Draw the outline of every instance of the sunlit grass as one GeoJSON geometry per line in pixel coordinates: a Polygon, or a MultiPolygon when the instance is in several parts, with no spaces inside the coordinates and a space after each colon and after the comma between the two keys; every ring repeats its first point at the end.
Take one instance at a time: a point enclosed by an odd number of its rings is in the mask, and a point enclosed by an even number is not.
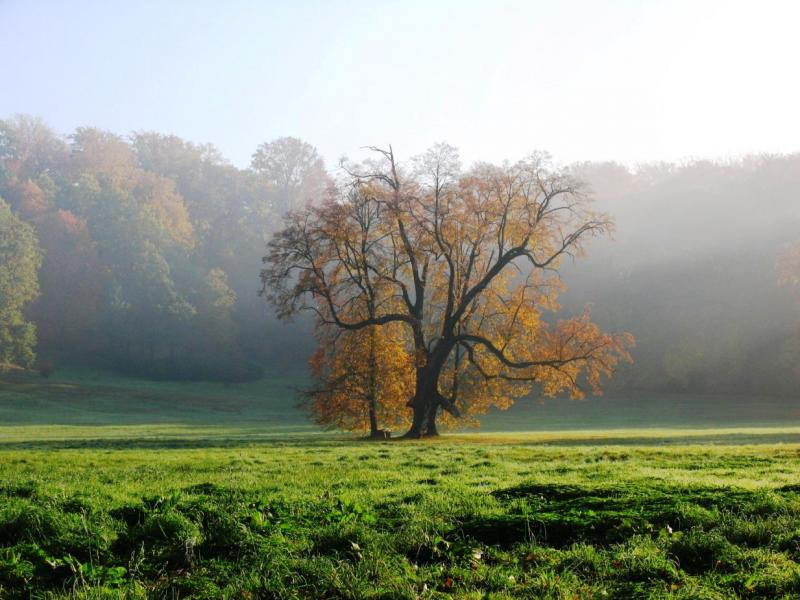
{"type": "Polygon", "coordinates": [[[634,428],[524,432],[450,433],[434,440],[369,442],[344,434],[320,431],[301,421],[289,402],[258,408],[259,394],[269,392],[269,385],[227,389],[239,414],[180,402],[198,397],[223,398],[227,388],[145,386],[138,397],[129,395],[132,383],[75,383],[87,395],[81,400],[42,396],[38,381],[27,391],[15,386],[0,387],[0,410],[17,418],[0,426],[0,597],[169,598],[793,598],[800,594],[800,427],[634,428]],[[66,402],[74,414],[34,414],[39,402],[66,402]],[[124,417],[115,424],[114,403],[124,417]],[[154,412],[136,415],[136,407],[154,412]]]}
{"type": "MultiPolygon", "coordinates": [[[[9,442],[0,449],[0,529],[18,531],[18,538],[0,535],[0,578],[6,594],[22,597],[35,590],[68,595],[111,593],[129,597],[188,597],[413,598],[452,594],[463,597],[525,598],[536,597],[773,597],[800,594],[800,544],[800,496],[793,485],[800,481],[800,444],[730,444],[658,445],[674,438],[675,431],[624,432],[633,439],[647,438],[649,444],[595,446],[584,441],[604,439],[600,432],[444,436],[436,441],[373,443],[328,435],[247,438],[195,432],[196,446],[178,447],[166,437],[149,445],[135,435],[141,428],[118,428],[105,438],[98,431],[87,448],[70,447],[75,431],[61,427],[49,433],[63,435],[61,444],[25,448],[9,442]],[[79,577],[66,559],[100,567],[79,577]]],[[[789,430],[743,430],[749,435],[794,435],[789,430]]],[[[169,432],[189,437],[190,430],[165,428],[169,432]]],[[[618,441],[619,431],[604,437],[618,441]]]]}

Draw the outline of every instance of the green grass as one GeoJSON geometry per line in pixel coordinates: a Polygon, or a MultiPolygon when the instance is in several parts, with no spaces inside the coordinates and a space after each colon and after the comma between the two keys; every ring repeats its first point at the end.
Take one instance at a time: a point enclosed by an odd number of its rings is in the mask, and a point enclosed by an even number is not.
{"type": "MultiPolygon", "coordinates": [[[[308,422],[296,407],[296,389],[306,384],[305,371],[273,373],[267,379],[246,384],[150,382],[99,372],[61,369],[52,379],[24,378],[11,385],[0,370],[0,425],[86,425],[93,426],[150,425],[226,426],[239,429],[312,431],[308,422]]],[[[578,429],[637,429],[654,427],[684,428],[779,427],[792,423],[800,426],[800,405],[796,399],[743,396],[725,396],[668,394],[610,394],[577,402],[555,399],[517,401],[507,412],[495,411],[483,418],[481,431],[560,431],[578,429]]]]}
{"type": "Polygon", "coordinates": [[[761,598],[800,597],[800,427],[663,428],[524,432],[458,433],[427,442],[374,443],[317,431],[303,424],[284,391],[292,378],[247,386],[166,385],[77,376],[52,382],[30,381],[0,386],[0,412],[6,419],[0,429],[0,598],[59,597],[104,598],[761,598]],[[71,386],[63,397],[52,386],[71,386]],[[262,401],[282,392],[284,400],[262,401]]]}

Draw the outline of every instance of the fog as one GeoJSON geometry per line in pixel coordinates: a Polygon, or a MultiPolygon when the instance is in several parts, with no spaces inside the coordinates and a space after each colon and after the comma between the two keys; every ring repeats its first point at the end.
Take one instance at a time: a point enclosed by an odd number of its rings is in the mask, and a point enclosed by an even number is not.
{"type": "Polygon", "coordinates": [[[605,384],[607,391],[796,398],[800,387],[800,289],[791,283],[800,268],[782,260],[800,245],[800,130],[795,113],[800,97],[798,78],[789,77],[800,42],[793,32],[799,10],[793,2],[569,2],[559,5],[511,0],[497,3],[281,3],[181,6],[5,2],[0,5],[0,49],[7,82],[0,97],[0,227],[5,271],[0,272],[0,366],[49,374],[79,368],[160,380],[251,381],[290,371],[303,381],[316,343],[311,317],[281,323],[260,292],[262,257],[288,211],[319,201],[342,175],[339,157],[364,158],[367,145],[391,146],[405,164],[440,140],[457,145],[465,168],[478,161],[509,164],[542,149],[581,180],[595,210],[614,220],[613,234],[588,242],[585,255],[560,265],[566,289],[553,320],[588,310],[604,331],[633,333],[632,358],[605,384]]]}
{"type": "Polygon", "coordinates": [[[800,598],[800,51],[799,0],[0,0],[0,598],[800,598]]]}
{"type": "MultiPolygon", "coordinates": [[[[38,277],[40,296],[24,307],[24,318],[36,328],[32,365],[46,371],[73,366],[107,369],[147,378],[248,381],[289,367],[302,375],[314,344],[310,320],[278,323],[259,292],[261,258],[285,211],[314,200],[342,172],[324,163],[313,145],[292,137],[266,142],[255,149],[251,168],[236,169],[211,145],[195,145],[173,136],[139,131],[126,137],[86,127],[66,135],[53,131],[40,119],[18,115],[0,124],[0,194],[18,220],[32,227],[43,257],[38,277]]],[[[593,199],[593,209],[610,214],[615,222],[613,235],[591,241],[585,255],[564,265],[563,314],[575,314],[588,305],[596,322],[608,330],[632,332],[637,339],[633,364],[622,368],[608,385],[611,390],[795,396],[800,376],[800,299],[793,287],[779,284],[778,257],[800,238],[800,155],[758,155],[737,160],[642,164],[634,169],[613,163],[582,162],[570,166],[593,199]]],[[[24,354],[7,343],[3,362],[20,363],[24,354]]]]}
{"type": "Polygon", "coordinates": [[[566,303],[574,307],[585,301],[594,303],[594,316],[606,325],[630,330],[637,337],[636,366],[626,368],[616,384],[627,387],[707,393],[774,393],[796,395],[798,380],[798,296],[790,287],[779,285],[778,261],[787,246],[797,242],[800,219],[800,155],[760,156],[725,162],[700,161],[681,164],[644,165],[633,171],[611,164],[585,164],[577,166],[594,191],[598,207],[613,213],[617,224],[614,239],[595,243],[586,259],[577,261],[566,276],[569,289],[566,303]]]}

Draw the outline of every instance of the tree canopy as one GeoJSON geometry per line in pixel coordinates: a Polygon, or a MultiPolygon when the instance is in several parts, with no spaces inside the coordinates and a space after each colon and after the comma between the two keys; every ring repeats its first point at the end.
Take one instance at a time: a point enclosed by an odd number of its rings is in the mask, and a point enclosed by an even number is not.
{"type": "Polygon", "coordinates": [[[536,155],[512,165],[481,164],[462,172],[455,149],[441,144],[405,166],[398,164],[391,150],[375,149],[377,160],[345,167],[349,176],[335,196],[287,215],[284,228],[271,240],[262,275],[266,293],[284,318],[303,310],[315,313],[318,326],[354,331],[369,327],[403,324],[415,362],[415,387],[409,402],[413,414],[408,436],[435,435],[440,408],[456,418],[484,413],[491,406],[506,408],[515,397],[526,395],[535,382],[546,396],[568,391],[574,398],[583,396],[582,382],[598,393],[602,377],[610,375],[619,359],[627,359],[631,336],[604,333],[584,315],[549,323],[544,314],[555,311],[562,284],[557,273],[563,258],[580,254],[584,240],[609,231],[609,218],[592,212],[578,182],[566,171],[551,168],[546,156],[536,155]]]}
{"type": "Polygon", "coordinates": [[[8,204],[0,198],[0,366],[11,365],[31,366],[35,359],[35,326],[25,318],[24,311],[25,307],[38,296],[39,292],[37,273],[41,263],[41,254],[33,228],[20,220],[13,214],[8,204]]]}
{"type": "MultiPolygon", "coordinates": [[[[19,231],[38,239],[44,252],[41,270],[30,281],[42,290],[35,302],[26,287],[13,287],[14,340],[25,340],[24,362],[29,363],[36,336],[31,321],[38,326],[39,354],[49,360],[119,369],[137,375],[160,378],[241,380],[258,377],[267,362],[289,360],[276,344],[263,344],[263,333],[275,330],[257,298],[259,257],[281,213],[283,189],[259,171],[231,167],[213,146],[191,144],[176,137],[140,131],[127,138],[91,127],[80,128],[64,139],[35,118],[20,116],[0,122],[0,191],[15,217],[28,224],[19,231]],[[20,321],[18,307],[25,305],[29,321],[20,321]]],[[[317,177],[325,168],[311,145],[294,140],[311,162],[306,167],[317,177]]],[[[297,160],[290,147],[278,145],[270,151],[273,162],[297,160]]],[[[293,176],[292,186],[304,185],[305,170],[293,176]]],[[[308,346],[298,343],[298,353],[308,346]]]]}
{"type": "MultiPolygon", "coordinates": [[[[299,140],[266,142],[256,149],[253,164],[244,169],[230,164],[211,144],[195,144],[164,133],[140,131],[125,137],[87,126],[63,137],[35,118],[20,116],[0,121],[0,192],[14,219],[31,227],[42,253],[37,298],[22,302],[21,327],[11,328],[15,343],[24,338],[42,362],[115,370],[143,377],[237,381],[259,377],[263,370],[300,369],[319,346],[312,390],[324,390],[344,369],[332,361],[332,340],[370,354],[369,327],[354,330],[349,341],[335,322],[313,336],[314,310],[290,324],[281,324],[257,294],[265,246],[280,225],[284,206],[341,240],[359,240],[361,226],[369,248],[345,257],[331,291],[341,322],[401,313],[387,339],[412,362],[412,388],[416,388],[418,360],[432,360],[443,337],[450,276],[448,259],[453,261],[453,312],[497,249],[496,233],[480,220],[499,213],[502,186],[517,190],[538,168],[544,182],[588,182],[550,201],[570,203],[564,235],[587,221],[597,221],[547,268],[538,268],[521,255],[482,291],[458,319],[451,318],[451,337],[478,332],[513,360],[542,359],[543,355],[525,355],[517,346],[543,352],[567,326],[595,323],[599,331],[629,331],[636,336],[635,365],[619,362],[603,389],[613,394],[650,392],[795,396],[800,382],[800,334],[797,295],[790,283],[797,278],[800,172],[800,155],[753,156],[727,162],[701,161],[628,167],[612,163],[584,163],[557,170],[542,156],[513,165],[461,167],[445,147],[396,167],[399,191],[393,190],[390,158],[377,152],[371,164],[346,164],[335,187],[314,147],[299,140]],[[525,292],[517,320],[530,319],[537,337],[531,346],[517,330],[504,330],[491,305],[518,299],[525,292]],[[404,288],[412,305],[416,303],[413,256],[420,276],[427,258],[420,327],[426,348],[418,353],[404,288]],[[372,302],[349,274],[361,253],[369,259],[372,302]],[[473,241],[482,249],[466,278],[473,241]],[[408,253],[398,226],[401,220],[413,252],[408,253]],[[616,225],[610,237],[605,213],[614,214],[616,225]],[[279,178],[284,164],[293,178],[279,178]],[[387,219],[393,210],[405,219],[387,219]]],[[[519,393],[543,391],[545,382],[511,382],[506,377],[535,371],[505,366],[485,343],[460,339],[450,350],[438,379],[438,422],[470,423],[491,406],[505,406],[519,393]],[[453,396],[460,418],[442,409],[453,396]]],[[[519,199],[508,205],[513,219],[503,226],[507,242],[518,240],[525,222],[519,199]]],[[[399,402],[396,422],[379,411],[380,427],[399,429],[414,413],[403,406],[399,402]]],[[[539,263],[547,250],[541,231],[556,232],[541,221],[532,247],[539,263]]],[[[324,295],[309,295],[302,301],[325,314],[324,295]]],[[[357,389],[364,391],[365,373],[349,365],[357,389]]],[[[561,371],[538,369],[558,383],[568,370],[564,364],[561,371]]],[[[318,240],[313,243],[328,253],[346,246],[318,240]]],[[[579,376],[581,390],[592,390],[586,367],[579,376]]],[[[369,419],[362,411],[358,427],[369,419]]],[[[364,411],[364,400],[351,403],[364,411]]]]}

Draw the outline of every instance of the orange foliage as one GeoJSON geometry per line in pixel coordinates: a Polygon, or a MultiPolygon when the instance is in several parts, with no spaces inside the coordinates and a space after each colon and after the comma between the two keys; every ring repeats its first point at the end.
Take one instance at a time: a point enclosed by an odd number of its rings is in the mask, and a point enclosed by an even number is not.
{"type": "Polygon", "coordinates": [[[183,198],[177,191],[173,181],[138,167],[133,149],[122,139],[114,134],[90,128],[79,128],[72,137],[73,151],[70,156],[71,166],[76,176],[75,186],[90,189],[100,189],[105,186],[111,191],[135,206],[140,216],[154,224],[171,240],[183,246],[193,246],[194,233],[189,213],[183,198]]]}
{"type": "MultiPolygon", "coordinates": [[[[551,324],[544,316],[559,310],[558,297],[564,286],[558,275],[562,259],[582,254],[584,241],[611,229],[609,218],[591,211],[580,186],[567,171],[551,169],[546,156],[535,155],[514,165],[480,165],[462,173],[454,149],[440,144],[406,169],[395,162],[392,150],[377,150],[380,161],[347,168],[352,177],[342,195],[288,216],[286,227],[272,240],[262,276],[267,292],[283,317],[302,309],[315,312],[320,329],[339,328],[345,349],[324,348],[321,355],[337,377],[362,371],[365,351],[357,349],[366,331],[381,330],[381,345],[401,349],[416,367],[407,403],[391,403],[401,412],[395,420],[407,418],[407,405],[414,409],[410,436],[435,435],[438,416],[447,424],[476,423],[475,417],[494,407],[504,409],[536,388],[547,397],[562,393],[582,399],[586,388],[599,394],[601,380],[611,374],[620,360],[630,360],[631,335],[603,333],[585,314],[551,324]]],[[[331,403],[326,417],[333,425],[346,410],[342,404],[331,403]]]]}
{"type": "Polygon", "coordinates": [[[558,320],[553,326],[544,319],[544,312],[558,310],[557,295],[564,288],[555,274],[545,277],[535,270],[526,278],[514,277],[508,272],[494,279],[485,300],[460,326],[461,331],[474,333],[475,339],[456,347],[442,374],[440,386],[444,395],[453,397],[461,415],[458,419],[446,412],[441,414],[444,425],[477,425],[476,416],[485,414],[493,407],[505,411],[517,399],[528,396],[535,391],[548,398],[565,392],[572,399],[584,399],[587,387],[595,396],[602,394],[601,385],[603,378],[610,377],[620,360],[632,361],[628,349],[634,345],[633,335],[604,333],[590,318],[588,311],[578,317],[558,320]],[[495,352],[478,338],[485,341],[502,354],[495,352]]]}
{"type": "Polygon", "coordinates": [[[309,363],[317,387],[308,393],[308,407],[318,424],[354,431],[370,431],[370,410],[374,411],[377,429],[389,429],[409,425],[407,402],[413,394],[414,382],[414,364],[400,326],[395,324],[384,327],[373,326],[354,331],[328,331],[309,363]]]}
{"type": "Polygon", "coordinates": [[[15,180],[9,182],[6,192],[6,199],[15,211],[28,221],[36,218],[43,214],[50,208],[44,192],[34,181],[28,179],[23,181],[15,180]]]}

